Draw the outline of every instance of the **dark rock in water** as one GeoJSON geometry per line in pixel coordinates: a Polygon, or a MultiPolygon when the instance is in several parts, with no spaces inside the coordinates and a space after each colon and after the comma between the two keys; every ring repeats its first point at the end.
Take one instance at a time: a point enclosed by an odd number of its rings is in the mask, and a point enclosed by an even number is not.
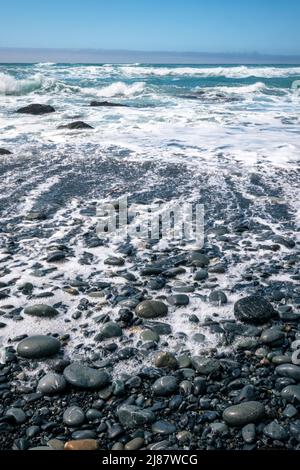
{"type": "Polygon", "coordinates": [[[117,323],[113,322],[106,322],[102,327],[100,331],[100,337],[105,338],[109,338],[118,337],[122,336],[122,329],[117,323]]]}
{"type": "Polygon", "coordinates": [[[209,375],[214,374],[220,372],[221,368],[221,363],[217,359],[201,357],[199,356],[195,356],[191,358],[193,367],[201,374],[204,375],[209,375]]]}
{"type": "Polygon", "coordinates": [[[164,303],[160,301],[151,300],[147,300],[138,304],[135,310],[136,315],[139,317],[148,319],[166,316],[168,312],[168,308],[164,303]]]}
{"type": "Polygon", "coordinates": [[[217,291],[212,291],[209,296],[209,301],[212,303],[219,305],[223,305],[227,303],[227,298],[226,294],[223,291],[219,290],[215,290],[217,291]]]}
{"type": "Polygon", "coordinates": [[[126,428],[137,428],[153,422],[155,421],[155,414],[150,410],[140,408],[136,406],[124,404],[120,406],[120,407],[117,411],[117,415],[121,424],[126,428]]]}
{"type": "Polygon", "coordinates": [[[54,252],[49,254],[47,258],[47,262],[49,262],[49,263],[61,261],[65,259],[65,253],[61,251],[56,251],[54,252]]]}
{"type": "Polygon", "coordinates": [[[155,395],[160,396],[167,396],[177,391],[178,389],[178,383],[176,378],[172,376],[165,376],[156,380],[152,386],[152,389],[155,395]]]}
{"type": "Polygon", "coordinates": [[[106,371],[94,369],[83,364],[74,362],[67,366],[63,372],[64,376],[68,383],[72,385],[81,389],[101,389],[105,387],[110,381],[110,376],[106,371]]]}
{"type": "Polygon", "coordinates": [[[105,258],[104,264],[114,266],[123,266],[125,262],[123,258],[111,256],[106,259],[105,258]]]}
{"type": "Polygon", "coordinates": [[[157,422],[153,423],[151,428],[152,432],[156,434],[167,435],[171,434],[175,432],[176,432],[176,426],[172,423],[171,423],[164,421],[155,421],[157,422]]]}
{"type": "Polygon", "coordinates": [[[93,127],[82,121],[77,121],[64,125],[62,125],[58,126],[58,129],[67,129],[74,130],[89,129],[93,129],[93,127]]]}
{"type": "Polygon", "coordinates": [[[39,211],[31,211],[26,215],[26,219],[30,221],[38,221],[45,220],[47,219],[47,215],[43,212],[39,211]]]}
{"type": "Polygon", "coordinates": [[[279,313],[277,313],[269,302],[263,298],[259,296],[254,295],[241,299],[235,303],[234,308],[234,312],[235,316],[239,321],[247,323],[260,324],[267,322],[273,318],[277,317],[279,313]]]}
{"type": "Polygon", "coordinates": [[[172,333],[172,329],[170,325],[167,323],[151,321],[145,321],[144,324],[144,326],[152,330],[158,334],[159,335],[168,335],[172,333]]]}
{"type": "Polygon", "coordinates": [[[56,373],[49,372],[43,377],[40,380],[37,387],[37,391],[42,393],[45,395],[54,395],[64,391],[67,385],[65,378],[61,375],[56,373]]]}
{"type": "Polygon", "coordinates": [[[167,280],[161,277],[155,277],[157,278],[150,279],[147,283],[147,288],[151,290],[158,290],[162,289],[165,285],[167,280]]]}
{"type": "Polygon", "coordinates": [[[41,115],[49,113],[55,112],[55,110],[52,106],[48,105],[40,104],[32,104],[21,108],[16,111],[17,113],[21,113],[37,115],[41,115]]]}
{"type": "Polygon", "coordinates": [[[189,298],[187,295],[183,294],[176,294],[168,297],[168,299],[167,299],[170,305],[175,306],[185,306],[189,304],[189,298]]]}
{"type": "Polygon", "coordinates": [[[263,331],[261,336],[261,340],[263,343],[268,345],[272,347],[273,346],[275,347],[283,344],[285,338],[285,334],[277,327],[273,327],[263,331]]]}
{"type": "Polygon", "coordinates": [[[286,377],[291,378],[297,381],[298,382],[300,382],[300,366],[299,366],[292,364],[282,364],[282,365],[277,366],[275,370],[277,374],[283,377],[286,377]]]}
{"type": "Polygon", "coordinates": [[[6,411],[5,416],[12,420],[15,424],[23,424],[26,420],[26,416],[23,410],[19,408],[10,408],[6,411]]]}
{"type": "Polygon", "coordinates": [[[208,271],[205,269],[201,269],[197,271],[194,275],[194,280],[197,281],[202,281],[206,279],[207,279],[208,275],[208,271]]]}
{"type": "Polygon", "coordinates": [[[24,313],[32,316],[50,318],[55,316],[59,314],[59,312],[54,308],[53,307],[42,304],[36,304],[38,305],[34,305],[24,308],[24,313]]]}
{"type": "Polygon", "coordinates": [[[207,266],[209,263],[209,258],[205,255],[197,252],[193,252],[191,256],[191,262],[194,266],[203,268],[207,266]]]}
{"type": "Polygon", "coordinates": [[[285,440],[289,437],[286,431],[280,424],[275,421],[274,421],[265,426],[263,431],[266,436],[274,440],[278,440],[280,441],[285,440]]]}
{"type": "Polygon", "coordinates": [[[51,336],[41,335],[37,335],[26,338],[19,343],[17,347],[17,353],[21,356],[27,358],[33,359],[37,359],[46,357],[50,357],[56,354],[60,349],[61,345],[58,339],[51,336]]]}
{"type": "Polygon", "coordinates": [[[63,417],[63,421],[67,426],[74,427],[80,426],[85,420],[85,415],[83,411],[80,407],[76,406],[72,406],[68,408],[64,411],[63,417]]]}
{"type": "Polygon", "coordinates": [[[0,155],[9,155],[13,153],[8,150],[3,148],[0,148],[0,155]]]}
{"type": "Polygon", "coordinates": [[[226,423],[232,426],[244,426],[248,424],[258,422],[264,417],[265,411],[264,405],[262,403],[255,401],[251,401],[228,407],[223,413],[223,418],[226,423]]]}
{"type": "Polygon", "coordinates": [[[125,104],[117,103],[105,101],[99,101],[93,100],[90,102],[90,106],[95,107],[129,107],[125,104]]]}
{"type": "Polygon", "coordinates": [[[156,367],[160,368],[164,368],[177,369],[178,367],[178,363],[174,355],[168,352],[163,351],[156,354],[155,358],[154,363],[156,367]]]}
{"type": "Polygon", "coordinates": [[[272,241],[277,244],[285,246],[287,248],[291,249],[295,247],[295,241],[289,238],[285,238],[279,235],[277,235],[272,238],[272,241]]]}

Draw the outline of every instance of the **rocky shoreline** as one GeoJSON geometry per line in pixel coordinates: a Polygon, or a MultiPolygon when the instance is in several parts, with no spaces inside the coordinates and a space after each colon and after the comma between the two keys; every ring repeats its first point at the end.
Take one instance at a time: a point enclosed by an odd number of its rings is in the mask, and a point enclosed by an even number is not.
{"type": "Polygon", "coordinates": [[[236,164],[218,155],[213,168],[180,162],[126,160],[116,151],[108,156],[92,148],[83,161],[64,158],[73,152],[67,145],[62,154],[50,152],[42,161],[31,156],[20,162],[9,156],[1,166],[1,176],[11,184],[12,193],[4,193],[0,202],[1,218],[0,269],[0,449],[28,450],[75,449],[151,450],[175,449],[207,450],[220,449],[300,449],[300,366],[295,353],[300,338],[299,235],[294,204],[300,173],[293,168],[269,173],[264,165],[254,169],[240,171],[236,164]],[[127,193],[142,211],[149,204],[169,203],[173,199],[204,204],[206,209],[205,245],[200,249],[183,241],[138,240],[133,238],[99,239],[96,232],[96,206],[98,200],[115,203],[118,198],[127,193]]]}

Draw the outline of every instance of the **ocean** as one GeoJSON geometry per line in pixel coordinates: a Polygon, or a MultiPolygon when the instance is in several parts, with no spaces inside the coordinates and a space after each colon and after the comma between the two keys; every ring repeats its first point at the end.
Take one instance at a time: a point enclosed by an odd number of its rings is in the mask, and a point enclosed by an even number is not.
{"type": "MultiPolygon", "coordinates": [[[[143,297],[166,298],[173,292],[189,292],[189,303],[178,308],[172,307],[169,316],[160,320],[169,324],[172,332],[167,343],[171,351],[199,353],[204,349],[229,347],[209,325],[211,320],[228,321],[233,319],[233,303],[246,293],[259,292],[271,296],[274,291],[283,290],[294,306],[300,297],[296,269],[287,261],[300,229],[299,180],[300,130],[300,93],[292,87],[300,77],[300,67],[291,65],[224,66],[121,64],[0,64],[0,147],[9,150],[12,154],[0,156],[0,282],[1,286],[0,309],[5,328],[1,329],[1,341],[6,345],[12,337],[40,332],[71,336],[65,342],[65,352],[72,357],[95,354],[94,336],[104,318],[117,319],[120,307],[132,309],[143,297]],[[97,220],[96,207],[98,203],[114,201],[125,194],[144,214],[149,204],[200,203],[205,206],[205,252],[209,257],[208,277],[198,284],[194,280],[196,265],[185,259],[183,271],[155,288],[141,271],[146,266],[163,262],[165,270],[179,265],[178,256],[186,256],[193,251],[192,243],[179,240],[144,241],[134,236],[129,240],[121,235],[98,242],[95,230],[97,220]],[[54,318],[35,319],[23,313],[23,307],[44,302],[58,309],[59,315],[54,318]],[[41,116],[15,113],[17,109],[34,103],[48,104],[55,108],[55,112],[41,116]],[[58,128],[73,121],[84,121],[93,129],[75,130],[58,128]],[[226,295],[226,301],[209,301],[210,292],[221,289],[226,295]],[[116,255],[126,259],[122,265],[106,265],[107,257],[116,255]],[[92,99],[126,106],[89,106],[92,99]],[[51,261],[48,254],[62,252],[61,260],[51,261]]],[[[137,363],[151,363],[151,348],[142,354],[140,334],[141,326],[137,323],[128,330],[125,344],[140,349],[141,357],[128,359],[126,367],[136,369],[137,363]]],[[[124,370],[124,362],[118,362],[113,372],[118,375],[124,370]]],[[[100,357],[110,355],[108,350],[98,351],[100,357]]]]}

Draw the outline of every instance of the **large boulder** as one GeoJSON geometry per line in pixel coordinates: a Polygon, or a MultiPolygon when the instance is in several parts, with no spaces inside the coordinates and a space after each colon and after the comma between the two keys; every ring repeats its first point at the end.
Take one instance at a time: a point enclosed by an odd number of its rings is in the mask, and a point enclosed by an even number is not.
{"type": "Polygon", "coordinates": [[[105,387],[110,382],[110,378],[109,374],[105,371],[92,368],[78,362],[74,362],[65,368],[63,373],[65,378],[67,382],[76,387],[80,389],[101,389],[105,387]]]}
{"type": "Polygon", "coordinates": [[[250,423],[255,423],[260,421],[264,417],[265,411],[264,405],[262,403],[255,401],[251,401],[228,407],[223,413],[223,418],[226,423],[232,426],[237,426],[241,427],[246,425],[250,423]]]}
{"type": "Polygon", "coordinates": [[[29,306],[24,309],[24,313],[28,315],[44,318],[51,318],[58,315],[59,313],[56,309],[50,306],[42,304],[38,304],[30,306],[29,306]]]}
{"type": "Polygon", "coordinates": [[[13,153],[8,150],[3,148],[0,148],[0,155],[9,155],[13,153]]]}
{"type": "Polygon", "coordinates": [[[41,115],[55,112],[55,110],[52,106],[48,105],[40,104],[32,104],[18,109],[18,110],[15,112],[24,114],[41,115]]]}
{"type": "Polygon", "coordinates": [[[147,300],[138,304],[135,310],[137,316],[142,318],[149,319],[166,316],[168,312],[168,308],[164,303],[160,301],[151,300],[147,300]]]}
{"type": "Polygon", "coordinates": [[[93,129],[93,127],[82,121],[77,121],[64,125],[62,125],[58,126],[58,129],[65,129],[74,130],[89,129],[93,129]]]}

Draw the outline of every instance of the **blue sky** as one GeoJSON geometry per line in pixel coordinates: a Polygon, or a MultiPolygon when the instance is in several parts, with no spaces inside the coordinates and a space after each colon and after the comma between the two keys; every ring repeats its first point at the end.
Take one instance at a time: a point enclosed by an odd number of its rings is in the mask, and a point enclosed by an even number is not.
{"type": "Polygon", "coordinates": [[[300,22],[300,0],[111,0],[53,0],[49,1],[35,0],[12,0],[1,3],[0,47],[83,48],[122,49],[153,51],[162,50],[175,51],[230,52],[250,53],[255,51],[270,54],[300,54],[299,26],[300,22]]]}

